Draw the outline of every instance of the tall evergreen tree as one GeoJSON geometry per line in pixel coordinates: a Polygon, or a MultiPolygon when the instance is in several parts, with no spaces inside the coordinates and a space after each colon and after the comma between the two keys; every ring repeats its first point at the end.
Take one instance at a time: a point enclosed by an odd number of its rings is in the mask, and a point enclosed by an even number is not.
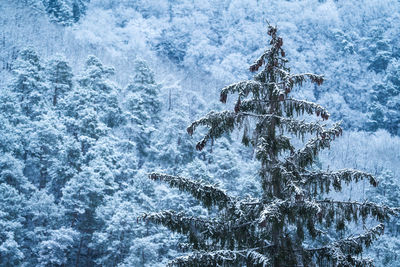
{"type": "Polygon", "coordinates": [[[49,16],[51,20],[55,22],[65,26],[70,25],[74,21],[73,14],[72,6],[71,6],[64,0],[43,0],[43,4],[45,7],[45,9],[49,16]]]}
{"type": "Polygon", "coordinates": [[[400,135],[400,116],[399,112],[400,108],[400,60],[394,59],[389,62],[385,77],[383,82],[374,85],[370,94],[369,109],[369,120],[366,125],[369,130],[376,131],[379,127],[388,130],[391,134],[400,135]]]}
{"type": "Polygon", "coordinates": [[[320,229],[335,227],[339,231],[343,231],[347,222],[362,220],[369,218],[382,222],[399,210],[369,202],[343,201],[324,198],[332,188],[339,192],[343,185],[365,179],[373,186],[377,185],[375,178],[369,174],[357,170],[347,169],[336,171],[313,171],[312,166],[320,150],[329,148],[331,141],[342,134],[342,130],[337,122],[329,127],[323,122],[329,118],[328,111],[316,103],[295,99],[289,96],[295,86],[301,86],[307,79],[319,86],[323,81],[323,76],[308,73],[300,74],[292,74],[287,66],[282,38],[278,37],[276,27],[269,26],[268,33],[271,37],[270,46],[250,67],[250,71],[255,72],[265,65],[251,80],[242,81],[223,88],[220,97],[221,102],[226,103],[228,94],[238,94],[234,111],[211,112],[203,118],[192,123],[187,129],[190,136],[198,126],[206,126],[209,130],[195,148],[202,150],[208,141],[216,139],[238,128],[243,130],[242,142],[246,145],[252,145],[256,150],[256,157],[261,163],[259,177],[263,193],[260,198],[252,197],[240,198],[232,196],[217,186],[201,181],[157,173],[150,174],[149,179],[166,182],[171,186],[190,193],[207,207],[216,207],[217,216],[212,218],[191,216],[181,212],[167,211],[143,214],[143,219],[167,226],[171,230],[187,235],[189,243],[188,247],[194,250],[192,254],[174,259],[170,264],[176,266],[267,266],[373,266],[372,258],[362,258],[362,252],[384,229],[382,223],[360,234],[334,240],[326,238],[326,233],[320,229]],[[306,136],[311,138],[300,148],[296,148],[291,140],[295,136],[303,140],[306,136]],[[320,116],[323,120],[314,122],[309,119],[313,115],[320,116]]]}
{"type": "Polygon", "coordinates": [[[84,74],[78,80],[78,84],[73,90],[69,92],[65,98],[65,103],[60,108],[65,118],[65,123],[68,133],[72,134],[81,143],[82,149],[82,153],[85,154],[90,146],[101,137],[106,135],[110,129],[119,125],[123,122],[123,118],[121,110],[118,104],[117,94],[118,88],[108,79],[114,72],[113,68],[107,67],[102,64],[99,59],[90,55],[86,62],[84,74]]]}
{"type": "MultiPolygon", "coordinates": [[[[105,66],[95,56],[90,56],[87,61],[83,75],[78,80],[78,85],[68,93],[60,107],[60,113],[68,131],[74,138],[66,140],[70,143],[65,146],[67,150],[62,152],[60,164],[64,163],[70,168],[56,168],[54,174],[61,174],[60,184],[64,185],[60,193],[60,203],[65,209],[65,221],[69,222],[66,226],[77,232],[76,238],[77,242],[71,239],[66,247],[58,252],[63,257],[68,259],[66,265],[85,266],[92,266],[97,252],[91,249],[89,245],[92,241],[92,236],[95,230],[101,228],[96,216],[96,209],[103,204],[105,197],[113,194],[118,188],[117,180],[121,180],[123,175],[121,156],[117,151],[118,139],[113,136],[113,130],[123,122],[122,113],[117,100],[118,88],[107,78],[113,73],[113,69],[105,66]],[[71,245],[70,253],[65,255],[65,249],[71,245]],[[65,174],[64,170],[70,172],[65,174]]],[[[48,255],[50,251],[44,250],[44,255],[48,255]]]]}
{"type": "Polygon", "coordinates": [[[48,90],[43,75],[43,67],[38,56],[34,50],[30,49],[25,49],[19,53],[16,63],[13,69],[14,77],[11,86],[11,90],[16,94],[21,110],[22,114],[33,120],[37,119],[39,115],[45,113],[48,108],[46,96],[48,90]]]}
{"type": "Polygon", "coordinates": [[[143,163],[145,158],[149,155],[150,149],[151,136],[160,119],[159,114],[161,110],[161,104],[158,98],[159,88],[155,81],[154,74],[143,60],[137,60],[135,63],[134,75],[132,81],[126,89],[126,95],[124,105],[127,111],[127,119],[129,123],[125,129],[125,134],[136,143],[137,153],[140,167],[143,163]]]}
{"type": "Polygon", "coordinates": [[[26,260],[23,245],[23,241],[26,237],[26,228],[27,224],[24,215],[24,211],[26,208],[28,194],[33,191],[33,187],[23,174],[23,163],[12,155],[5,152],[0,160],[0,266],[19,266],[26,260]]]}
{"type": "Polygon", "coordinates": [[[60,57],[57,57],[49,62],[46,71],[47,77],[49,81],[52,92],[52,102],[53,106],[56,106],[59,99],[63,97],[66,93],[72,89],[72,76],[73,78],[72,70],[68,63],[60,57]]]}
{"type": "Polygon", "coordinates": [[[72,4],[72,10],[74,22],[78,22],[82,16],[86,13],[87,5],[87,3],[91,0],[74,0],[72,4]]]}
{"type": "MultiPolygon", "coordinates": [[[[387,221],[385,229],[385,236],[376,241],[376,243],[371,251],[377,260],[377,266],[398,266],[399,256],[398,251],[400,251],[400,221],[396,218],[392,218],[387,221]]],[[[378,190],[368,190],[366,193],[369,198],[379,203],[391,206],[400,206],[400,187],[399,178],[389,171],[384,170],[377,178],[379,182],[379,186],[378,190]]]]}

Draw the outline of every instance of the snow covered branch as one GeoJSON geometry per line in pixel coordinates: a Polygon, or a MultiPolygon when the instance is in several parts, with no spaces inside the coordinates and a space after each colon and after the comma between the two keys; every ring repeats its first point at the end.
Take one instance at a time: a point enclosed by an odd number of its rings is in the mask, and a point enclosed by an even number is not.
{"type": "Polygon", "coordinates": [[[262,84],[256,81],[250,80],[245,80],[247,81],[243,81],[236,83],[232,84],[223,88],[221,91],[220,96],[220,100],[222,103],[226,103],[228,93],[238,93],[240,98],[249,96],[250,91],[256,98],[260,97],[260,93],[263,86],[262,84]]]}
{"type": "Polygon", "coordinates": [[[163,211],[155,213],[146,213],[141,216],[141,219],[165,226],[166,227],[175,232],[187,235],[189,238],[189,240],[193,245],[195,249],[204,249],[208,248],[207,240],[211,237],[216,244],[221,240],[225,240],[231,233],[227,225],[216,219],[205,219],[191,216],[187,216],[181,212],[176,212],[171,210],[167,211],[163,211]]]}
{"type": "Polygon", "coordinates": [[[162,181],[168,183],[172,187],[178,188],[179,190],[187,192],[200,201],[207,207],[212,207],[210,206],[215,205],[221,208],[226,207],[227,204],[234,201],[224,190],[218,188],[216,185],[208,184],[203,181],[196,181],[186,178],[177,176],[173,176],[165,174],[156,173],[152,173],[148,175],[150,179],[156,181],[162,181]]]}
{"type": "MultiPolygon", "coordinates": [[[[333,214],[336,213],[344,214],[345,219],[349,221],[352,220],[357,220],[359,216],[364,220],[368,217],[374,217],[377,221],[383,222],[388,219],[391,214],[393,216],[399,213],[399,208],[391,208],[385,205],[380,205],[372,202],[364,201],[366,202],[350,201],[339,201],[331,200],[325,199],[327,200],[319,200],[315,202],[319,204],[326,210],[325,214],[330,214],[331,218],[333,214]],[[331,209],[331,212],[327,211],[331,209]]],[[[332,220],[334,219],[330,218],[332,220]]]]}
{"type": "Polygon", "coordinates": [[[309,255],[314,256],[325,259],[332,263],[336,266],[357,266],[361,267],[368,266],[373,266],[373,261],[369,258],[355,257],[362,254],[363,247],[369,247],[373,241],[380,235],[384,232],[384,224],[380,224],[368,230],[363,234],[349,237],[335,242],[323,247],[319,248],[306,248],[305,253],[309,255]]]}
{"type": "Polygon", "coordinates": [[[280,75],[282,80],[290,82],[291,85],[298,85],[302,86],[303,82],[308,78],[312,83],[317,83],[315,84],[320,85],[323,83],[324,79],[323,75],[318,75],[311,73],[291,74],[288,71],[281,68],[275,68],[275,69],[280,75]]]}
{"type": "Polygon", "coordinates": [[[284,108],[287,116],[291,116],[293,115],[293,111],[297,111],[296,112],[297,115],[301,115],[305,113],[312,115],[314,114],[318,116],[321,116],[324,120],[329,118],[330,115],[327,110],[318,104],[304,100],[300,100],[289,98],[290,99],[285,99],[285,101],[284,108]]]}
{"type": "Polygon", "coordinates": [[[204,117],[194,122],[187,128],[187,131],[191,136],[198,125],[207,126],[209,129],[208,133],[203,137],[203,139],[196,145],[196,149],[200,151],[203,149],[209,139],[214,139],[220,137],[223,133],[233,131],[235,124],[240,118],[236,113],[228,111],[218,112],[212,111],[204,117]]]}
{"type": "Polygon", "coordinates": [[[308,171],[301,174],[302,179],[301,183],[305,185],[308,184],[318,184],[320,189],[326,189],[321,191],[328,193],[330,186],[331,184],[336,191],[340,191],[342,188],[342,183],[350,184],[350,182],[358,182],[365,179],[369,181],[372,186],[376,187],[378,183],[374,176],[368,173],[363,172],[358,170],[350,169],[345,169],[331,172],[317,171],[308,171]]]}
{"type": "Polygon", "coordinates": [[[336,123],[331,129],[325,130],[318,132],[318,136],[310,140],[306,143],[304,147],[298,150],[292,155],[286,158],[286,161],[292,162],[295,166],[299,166],[301,168],[308,166],[313,163],[315,158],[320,150],[330,147],[330,142],[340,135],[342,131],[340,124],[336,123]]]}
{"type": "Polygon", "coordinates": [[[231,265],[238,261],[238,260],[242,260],[246,258],[242,251],[219,250],[217,251],[208,252],[202,251],[197,251],[192,254],[179,257],[176,258],[169,263],[169,266],[175,266],[179,267],[190,266],[218,266],[231,265]]]}

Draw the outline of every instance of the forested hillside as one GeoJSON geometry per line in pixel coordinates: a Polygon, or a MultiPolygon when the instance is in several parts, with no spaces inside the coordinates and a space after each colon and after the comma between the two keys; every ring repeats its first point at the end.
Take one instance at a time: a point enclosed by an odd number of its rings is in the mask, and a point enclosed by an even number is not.
{"type": "MultiPolygon", "coordinates": [[[[254,147],[241,147],[242,135],[237,131],[224,135],[201,151],[196,151],[196,143],[206,131],[202,129],[190,136],[185,128],[210,110],[220,111],[224,107],[218,100],[221,89],[229,83],[254,77],[248,68],[263,52],[269,41],[267,33],[268,22],[277,26],[293,73],[305,71],[324,75],[324,84],[306,84],[293,90],[293,97],[318,103],[330,111],[329,120],[342,121],[343,135],[333,142],[330,149],[322,152],[312,166],[312,170],[354,168],[374,174],[380,184],[374,189],[362,181],[344,186],[343,191],[326,195],[344,200],[371,201],[392,206],[400,206],[400,4],[399,0],[327,1],[308,0],[300,1],[213,0],[201,1],[177,0],[162,1],[64,0],[2,0],[0,4],[0,150],[0,266],[165,266],[170,259],[186,253],[179,245],[186,242],[184,237],[153,224],[137,220],[143,213],[172,209],[206,217],[215,212],[204,207],[193,198],[147,178],[148,173],[155,171],[201,180],[218,185],[237,196],[262,195],[258,174],[259,164],[255,159],[254,147]]],[[[366,252],[376,260],[376,266],[399,266],[400,226],[398,217],[386,222],[386,233],[366,252]]],[[[347,224],[341,231],[350,234],[370,224],[367,220],[364,225],[347,224]]],[[[234,99],[229,98],[227,104],[235,105],[234,99]]]]}

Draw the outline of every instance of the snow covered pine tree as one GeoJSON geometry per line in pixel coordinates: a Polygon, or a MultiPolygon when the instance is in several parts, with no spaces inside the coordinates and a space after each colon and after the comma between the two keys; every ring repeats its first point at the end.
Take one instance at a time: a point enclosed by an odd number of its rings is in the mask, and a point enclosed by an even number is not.
{"type": "Polygon", "coordinates": [[[190,136],[197,126],[207,126],[209,130],[196,148],[201,151],[207,142],[237,128],[244,128],[242,143],[256,147],[256,157],[261,163],[259,174],[263,192],[261,199],[233,197],[217,187],[202,181],[196,181],[185,178],[156,173],[150,173],[149,179],[166,182],[171,186],[190,193],[207,207],[218,207],[218,216],[214,218],[199,218],[172,211],[144,214],[143,219],[163,225],[176,232],[187,235],[194,253],[176,258],[169,263],[173,266],[329,266],[373,266],[372,259],[362,257],[363,248],[370,246],[371,242],[384,231],[382,222],[392,215],[396,215],[399,210],[369,202],[339,201],[323,198],[332,187],[337,191],[341,191],[342,184],[367,179],[372,186],[378,186],[375,178],[369,174],[350,169],[328,172],[312,170],[311,167],[321,149],[329,148],[331,141],[342,134],[342,130],[337,122],[330,129],[322,122],[329,118],[329,114],[321,105],[288,97],[295,85],[301,86],[307,79],[318,85],[322,84],[324,77],[309,73],[291,75],[285,56],[282,39],[278,37],[276,27],[269,26],[267,34],[271,36],[270,47],[250,66],[250,71],[255,72],[264,65],[264,69],[254,76],[254,80],[242,81],[223,88],[220,97],[221,102],[226,103],[228,93],[238,93],[238,98],[233,111],[211,112],[206,116],[192,123],[187,130],[190,136]],[[333,240],[318,238],[326,234],[319,228],[343,230],[346,222],[356,222],[360,219],[364,221],[369,217],[381,223],[361,234],[333,240]],[[300,149],[295,148],[286,134],[303,138],[307,134],[314,136],[300,149]],[[312,122],[294,119],[305,114],[321,116],[323,121],[312,122]],[[250,138],[250,125],[254,126],[253,133],[250,138]]]}

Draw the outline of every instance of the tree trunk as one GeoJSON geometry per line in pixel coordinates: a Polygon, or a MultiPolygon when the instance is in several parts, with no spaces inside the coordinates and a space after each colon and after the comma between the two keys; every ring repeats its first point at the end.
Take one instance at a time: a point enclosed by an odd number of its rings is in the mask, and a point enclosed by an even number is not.
{"type": "Polygon", "coordinates": [[[77,255],[75,267],[78,267],[79,265],[79,263],[81,251],[83,240],[82,236],[80,239],[80,242],[77,255]]]}
{"type": "Polygon", "coordinates": [[[58,94],[57,90],[58,92],[57,88],[58,89],[56,86],[54,90],[53,101],[53,106],[56,106],[57,102],[57,92],[58,94]]]}

